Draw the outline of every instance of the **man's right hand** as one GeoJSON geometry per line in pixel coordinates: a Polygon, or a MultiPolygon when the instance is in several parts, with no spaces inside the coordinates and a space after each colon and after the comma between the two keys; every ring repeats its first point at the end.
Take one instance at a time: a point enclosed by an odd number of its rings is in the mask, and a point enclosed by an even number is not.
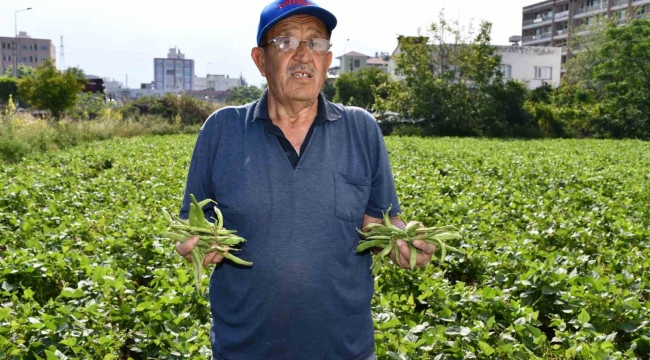
{"type": "MultiPolygon", "coordinates": [[[[194,236],[187,239],[183,242],[178,242],[176,245],[176,249],[177,253],[183,257],[189,262],[191,262],[191,257],[190,253],[197,245],[199,240],[199,236],[194,236]]],[[[221,255],[220,255],[215,251],[207,254],[203,263],[203,266],[206,266],[210,264],[222,262],[221,261],[225,258],[221,255]]]]}

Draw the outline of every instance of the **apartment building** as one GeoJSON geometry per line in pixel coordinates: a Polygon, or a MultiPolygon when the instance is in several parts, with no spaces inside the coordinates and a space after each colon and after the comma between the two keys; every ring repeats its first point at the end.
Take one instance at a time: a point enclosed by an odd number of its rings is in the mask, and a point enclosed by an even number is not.
{"type": "Polygon", "coordinates": [[[154,58],[154,85],[156,90],[176,91],[183,90],[188,91],[193,90],[193,80],[195,75],[194,68],[194,60],[189,59],[185,59],[185,55],[177,48],[171,48],[168,53],[167,58],[154,58]]]}
{"type": "Polygon", "coordinates": [[[46,60],[50,59],[56,63],[56,49],[50,39],[40,39],[32,38],[25,32],[21,31],[17,37],[0,37],[0,76],[3,75],[8,67],[13,67],[16,61],[21,64],[31,67],[36,67],[40,65],[46,60]]]}
{"type": "Polygon", "coordinates": [[[572,34],[580,34],[588,31],[588,26],[594,22],[598,16],[604,16],[615,19],[619,24],[623,25],[636,18],[650,18],[650,0],[549,0],[523,7],[522,40],[522,46],[562,47],[562,65],[572,56],[570,46],[572,34]]]}

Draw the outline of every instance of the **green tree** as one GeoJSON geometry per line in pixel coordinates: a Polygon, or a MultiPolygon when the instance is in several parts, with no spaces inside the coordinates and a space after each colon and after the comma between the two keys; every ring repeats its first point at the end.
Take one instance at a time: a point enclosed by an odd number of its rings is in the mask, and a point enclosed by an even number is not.
{"type": "Polygon", "coordinates": [[[321,92],[326,100],[333,101],[334,98],[336,93],[336,86],[328,82],[325,82],[321,91],[321,92]]]}
{"type": "Polygon", "coordinates": [[[431,24],[427,36],[407,37],[402,36],[398,37],[399,49],[395,57],[396,73],[399,81],[382,86],[375,93],[377,108],[380,112],[393,111],[398,112],[403,118],[415,121],[425,129],[424,134],[433,134],[463,136],[485,135],[490,136],[507,136],[516,135],[512,124],[534,124],[523,110],[524,101],[528,93],[527,88],[516,83],[504,83],[499,68],[501,58],[497,53],[496,48],[490,44],[492,24],[482,21],[476,35],[472,31],[461,27],[457,22],[450,22],[445,19],[444,13],[440,13],[438,22],[431,24]],[[508,96],[521,92],[510,105],[508,96]]]}
{"type": "Polygon", "coordinates": [[[335,84],[336,92],[332,101],[349,105],[361,107],[370,110],[374,107],[375,100],[374,91],[381,85],[389,82],[389,75],[378,68],[370,66],[355,72],[347,72],[340,75],[335,84]]]}
{"type": "Polygon", "coordinates": [[[262,94],[262,90],[255,86],[251,85],[247,86],[238,87],[233,90],[233,94],[230,100],[230,103],[235,104],[244,104],[258,100],[262,94]]]}
{"type": "Polygon", "coordinates": [[[603,97],[601,101],[603,109],[603,116],[600,130],[607,135],[619,138],[623,137],[650,138],[650,20],[635,20],[626,26],[609,25],[606,32],[606,42],[599,51],[600,61],[595,65],[592,77],[603,85],[603,97]]]}
{"type": "Polygon", "coordinates": [[[572,53],[572,57],[565,63],[566,72],[562,79],[562,83],[567,85],[576,86],[597,91],[602,89],[602,85],[596,79],[593,72],[596,66],[600,61],[601,57],[600,52],[606,41],[606,32],[608,25],[614,21],[604,16],[599,16],[594,19],[591,24],[582,26],[590,31],[581,31],[582,27],[574,30],[570,46],[572,53]]]}
{"type": "Polygon", "coordinates": [[[47,60],[45,63],[37,68],[32,76],[25,77],[19,82],[18,89],[21,99],[25,100],[33,107],[40,110],[49,110],[56,119],[60,118],[63,112],[75,105],[79,93],[83,88],[84,84],[80,82],[73,72],[69,71],[62,73],[56,68],[51,60],[47,60]]]}
{"type": "Polygon", "coordinates": [[[10,97],[16,98],[18,91],[18,80],[14,78],[4,76],[6,77],[0,77],[0,102],[8,102],[10,97]]]}
{"type": "MultiPolygon", "coordinates": [[[[32,67],[27,66],[23,64],[18,64],[18,69],[17,76],[19,79],[24,77],[27,76],[33,75],[35,69],[32,67]]],[[[8,77],[13,77],[13,65],[9,65],[6,69],[4,75],[8,77]]]]}

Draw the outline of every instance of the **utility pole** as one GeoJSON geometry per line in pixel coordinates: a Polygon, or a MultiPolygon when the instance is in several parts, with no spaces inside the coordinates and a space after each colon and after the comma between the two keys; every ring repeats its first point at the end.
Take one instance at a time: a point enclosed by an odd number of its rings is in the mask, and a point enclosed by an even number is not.
{"type": "Polygon", "coordinates": [[[18,40],[17,19],[17,14],[18,12],[27,11],[33,9],[31,7],[24,9],[15,11],[15,42],[14,47],[15,45],[14,58],[13,74],[17,79],[18,75],[17,69],[18,65],[18,53],[19,49],[18,44],[18,40]]]}
{"type": "Polygon", "coordinates": [[[130,88],[128,86],[128,74],[126,74],[126,78],[125,87],[126,89],[130,88]]]}
{"type": "Polygon", "coordinates": [[[60,64],[61,71],[63,71],[65,70],[65,66],[64,49],[64,42],[63,37],[61,34],[60,51],[60,56],[61,66],[60,64]]]}

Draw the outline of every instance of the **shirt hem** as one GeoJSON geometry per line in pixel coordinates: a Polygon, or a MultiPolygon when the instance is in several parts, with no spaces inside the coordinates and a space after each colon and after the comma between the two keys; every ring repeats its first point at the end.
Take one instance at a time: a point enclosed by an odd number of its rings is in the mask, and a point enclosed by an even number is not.
{"type": "MultiPolygon", "coordinates": [[[[361,354],[349,360],[367,360],[370,356],[374,354],[375,348],[375,343],[373,342],[371,346],[363,351],[361,354]]],[[[226,360],[217,354],[213,354],[211,358],[211,360],[226,360]]]]}

